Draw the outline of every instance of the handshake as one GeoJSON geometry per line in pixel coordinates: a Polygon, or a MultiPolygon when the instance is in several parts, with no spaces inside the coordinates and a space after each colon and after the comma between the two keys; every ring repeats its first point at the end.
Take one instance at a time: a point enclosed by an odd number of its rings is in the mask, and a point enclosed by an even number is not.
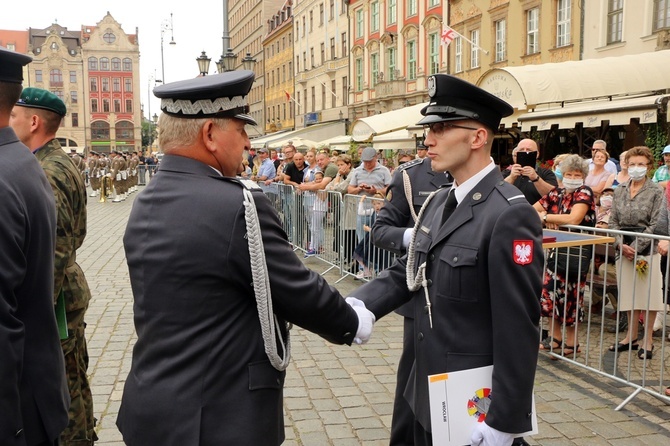
{"type": "Polygon", "coordinates": [[[376,320],[374,314],[367,309],[362,301],[354,297],[347,297],[345,300],[357,313],[359,321],[358,329],[354,338],[354,343],[359,344],[364,344],[368,342],[371,336],[374,324],[376,320]]]}

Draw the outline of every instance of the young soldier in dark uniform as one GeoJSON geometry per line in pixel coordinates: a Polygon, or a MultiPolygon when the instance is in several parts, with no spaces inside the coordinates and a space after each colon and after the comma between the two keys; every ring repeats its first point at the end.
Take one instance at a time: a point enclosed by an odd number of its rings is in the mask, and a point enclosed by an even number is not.
{"type": "MultiPolygon", "coordinates": [[[[419,158],[399,166],[395,171],[388,189],[386,203],[380,210],[371,231],[372,243],[376,246],[399,255],[405,254],[417,216],[427,197],[437,189],[453,182],[448,174],[443,172],[433,172],[429,158],[419,158]]],[[[413,312],[412,303],[407,303],[395,311],[404,317],[403,350],[398,366],[396,387],[392,420],[390,445],[412,445],[415,420],[410,406],[404,396],[414,361],[414,349],[413,312]]]]}
{"type": "Polygon", "coordinates": [[[161,99],[160,143],[163,156],[159,173],[135,199],[124,238],[124,244],[134,298],[134,320],[138,336],[117,422],[127,445],[279,445],[284,439],[282,388],[290,354],[287,322],[294,323],[338,344],[368,341],[374,320],[359,300],[345,301],[319,274],[307,269],[293,252],[270,201],[253,182],[234,178],[242,171],[242,154],[251,145],[244,126],[256,123],[248,114],[246,98],[254,80],[254,72],[241,70],[156,87],[153,93],[161,99]]]}
{"type": "Polygon", "coordinates": [[[407,254],[374,280],[354,292],[379,319],[406,302],[413,302],[415,361],[408,387],[412,390],[409,401],[417,421],[415,428],[415,444],[432,445],[428,382],[429,375],[493,365],[492,397],[485,422],[478,423],[471,437],[472,445],[511,445],[516,434],[531,430],[532,394],[538,351],[540,307],[538,297],[541,290],[543,261],[541,225],[539,219],[529,218],[532,208],[517,188],[505,182],[490,156],[494,133],[502,117],[512,114],[512,108],[502,100],[467,82],[449,75],[437,74],[428,78],[430,102],[422,111],[424,118],[419,122],[429,129],[425,141],[434,171],[449,171],[454,178],[454,187],[440,189],[425,204],[409,245],[407,254]]]}
{"type": "Polygon", "coordinates": [[[20,95],[23,66],[30,62],[31,58],[0,47],[0,302],[0,444],[21,446],[44,445],[54,446],[62,430],[67,426],[69,398],[65,375],[65,369],[54,309],[54,251],[56,231],[56,212],[53,192],[39,163],[9,125],[10,114],[20,95]]]}

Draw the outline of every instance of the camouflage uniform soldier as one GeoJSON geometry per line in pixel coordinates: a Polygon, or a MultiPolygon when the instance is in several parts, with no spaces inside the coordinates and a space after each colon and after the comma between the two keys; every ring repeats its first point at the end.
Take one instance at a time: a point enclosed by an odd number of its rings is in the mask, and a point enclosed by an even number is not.
{"type": "Polygon", "coordinates": [[[94,152],[90,152],[88,163],[89,175],[89,180],[91,187],[92,191],[90,195],[91,197],[95,197],[99,194],[100,186],[101,186],[99,162],[98,154],[94,152]]]}
{"type": "Polygon", "coordinates": [[[87,376],[88,356],[84,332],[85,326],[84,317],[91,295],[84,273],[76,261],[76,251],[83,243],[86,233],[86,188],[82,177],[70,157],[62,149],[55,136],[66,110],[65,103],[50,91],[34,88],[25,88],[13,110],[10,122],[19,137],[35,154],[45,172],[54,193],[57,212],[56,244],[54,268],[54,303],[63,295],[67,320],[68,337],[61,340],[71,401],[68,426],[61,435],[61,445],[92,445],[97,438],[94,428],[93,403],[87,376]]]}

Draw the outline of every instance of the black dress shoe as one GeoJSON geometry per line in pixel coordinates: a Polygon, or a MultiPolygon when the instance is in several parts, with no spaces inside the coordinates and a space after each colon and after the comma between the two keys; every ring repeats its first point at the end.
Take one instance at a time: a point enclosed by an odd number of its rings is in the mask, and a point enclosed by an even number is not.
{"type": "Polygon", "coordinates": [[[646,350],[644,349],[640,349],[637,354],[639,359],[652,359],[653,357],[653,352],[654,346],[652,345],[651,349],[646,350]]]}
{"type": "Polygon", "coordinates": [[[620,317],[618,326],[616,327],[612,327],[608,328],[608,332],[611,333],[625,333],[628,327],[628,325],[627,314],[622,314],[620,317]]]}
{"type": "Polygon", "coordinates": [[[531,446],[521,437],[514,439],[512,446],[531,446]]]}

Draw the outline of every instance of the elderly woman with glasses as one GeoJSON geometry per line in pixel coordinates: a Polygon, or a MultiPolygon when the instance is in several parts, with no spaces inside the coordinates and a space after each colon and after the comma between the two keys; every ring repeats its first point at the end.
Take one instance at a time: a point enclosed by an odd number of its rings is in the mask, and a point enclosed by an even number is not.
{"type": "MultiPolygon", "coordinates": [[[[551,337],[544,341],[539,348],[546,350],[552,349],[563,355],[574,355],[579,351],[578,334],[576,328],[577,321],[583,321],[583,300],[586,282],[586,273],[591,256],[579,251],[583,259],[570,255],[567,264],[561,264],[561,256],[567,257],[567,250],[556,253],[559,259],[548,258],[544,278],[544,283],[540,300],[543,317],[553,318],[549,328],[551,337]],[[570,271],[570,265],[580,267],[578,272],[570,271]],[[563,335],[563,326],[565,326],[565,339],[563,335]]],[[[547,229],[557,229],[562,225],[596,226],[596,209],[594,195],[591,189],[583,184],[588,172],[588,163],[578,155],[570,155],[561,162],[561,171],[563,175],[563,188],[556,187],[533,205],[547,229]]]]}
{"type": "MultiPolygon", "coordinates": [[[[662,278],[659,266],[660,258],[652,238],[618,237],[617,244],[620,250],[617,261],[619,300],[619,310],[628,312],[628,323],[627,332],[624,338],[611,346],[608,350],[620,352],[639,349],[637,356],[641,359],[653,359],[653,324],[657,312],[664,309],[662,293],[662,278]],[[638,342],[639,317],[642,313],[646,315],[644,338],[640,346],[638,342]]],[[[654,164],[654,158],[649,148],[641,146],[627,150],[628,171],[630,180],[616,188],[609,223],[610,229],[653,234],[656,230],[664,203],[663,190],[648,177],[648,169],[654,164]]]]}

